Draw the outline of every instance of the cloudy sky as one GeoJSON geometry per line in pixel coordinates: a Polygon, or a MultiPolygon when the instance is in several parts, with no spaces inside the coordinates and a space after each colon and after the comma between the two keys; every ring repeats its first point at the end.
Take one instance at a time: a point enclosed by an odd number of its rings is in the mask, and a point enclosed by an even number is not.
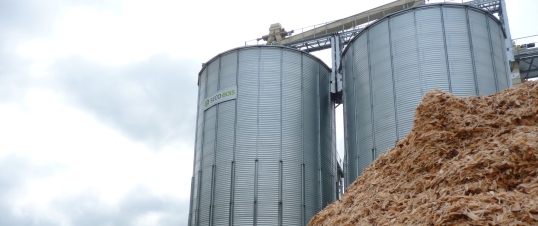
{"type": "MultiPolygon", "coordinates": [[[[126,0],[0,0],[0,226],[51,225],[119,225],[187,225],[194,144],[197,79],[201,64],[220,52],[243,45],[245,41],[254,39],[266,34],[271,23],[279,22],[288,30],[342,18],[390,1],[358,1],[344,0],[336,2],[296,1],[172,1],[158,0],[148,1],[126,0]]],[[[536,27],[538,0],[507,0],[513,38],[538,34],[536,27]]],[[[326,51],[315,54],[325,60],[331,59],[326,51]]],[[[338,136],[341,140],[343,135],[340,129],[338,136]]],[[[339,141],[340,153],[344,148],[339,141]]]]}

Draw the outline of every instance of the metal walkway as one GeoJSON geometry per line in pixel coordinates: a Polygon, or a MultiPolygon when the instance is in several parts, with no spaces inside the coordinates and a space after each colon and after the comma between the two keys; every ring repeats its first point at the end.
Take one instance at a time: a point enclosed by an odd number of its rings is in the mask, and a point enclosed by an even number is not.
{"type": "MultiPolygon", "coordinates": [[[[387,15],[398,11],[404,9],[424,4],[439,3],[455,3],[472,5],[485,10],[493,14],[495,13],[502,18],[502,13],[501,0],[475,0],[471,1],[467,0],[430,0],[426,2],[425,0],[399,0],[376,8],[347,17],[342,19],[324,23],[305,28],[296,29],[286,32],[289,36],[277,44],[286,46],[308,52],[312,52],[331,48],[330,39],[336,36],[340,37],[340,42],[342,47],[349,43],[349,41],[365,27],[379,19],[387,15]]],[[[255,40],[257,45],[263,38],[259,38],[245,42],[245,46],[251,44],[255,40]]]]}
{"type": "Polygon", "coordinates": [[[528,48],[530,49],[525,49],[515,50],[514,53],[515,59],[517,63],[518,61],[519,67],[519,72],[522,79],[538,78],[538,48],[528,48]]]}

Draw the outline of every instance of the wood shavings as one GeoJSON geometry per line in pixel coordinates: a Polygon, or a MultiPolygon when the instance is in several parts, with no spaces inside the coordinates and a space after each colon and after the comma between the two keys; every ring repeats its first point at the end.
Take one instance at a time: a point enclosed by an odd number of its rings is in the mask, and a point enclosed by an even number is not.
{"type": "Polygon", "coordinates": [[[508,89],[487,97],[477,97],[459,98],[451,94],[435,90],[427,94],[415,111],[414,127],[409,134],[394,147],[374,161],[347,189],[341,199],[331,204],[312,218],[309,225],[481,225],[538,225],[538,82],[528,82],[515,89],[508,89]]]}

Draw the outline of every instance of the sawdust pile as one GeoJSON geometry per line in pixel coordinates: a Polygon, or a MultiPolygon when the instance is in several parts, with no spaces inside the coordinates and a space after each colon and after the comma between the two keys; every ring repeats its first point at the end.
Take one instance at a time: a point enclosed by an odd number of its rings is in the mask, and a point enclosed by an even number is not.
{"type": "Polygon", "coordinates": [[[408,135],[393,148],[381,156],[350,186],[340,200],[331,204],[311,219],[310,225],[509,225],[538,225],[538,82],[529,82],[516,89],[508,89],[488,97],[477,97],[461,98],[436,90],[427,94],[416,109],[414,127],[408,135]]]}

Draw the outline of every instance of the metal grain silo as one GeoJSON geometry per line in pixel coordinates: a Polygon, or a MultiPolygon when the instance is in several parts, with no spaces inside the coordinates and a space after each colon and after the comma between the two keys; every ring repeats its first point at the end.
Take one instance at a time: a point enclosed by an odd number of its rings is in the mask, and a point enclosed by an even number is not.
{"type": "Polygon", "coordinates": [[[509,87],[507,64],[504,53],[504,37],[502,25],[496,18],[487,12],[471,6],[456,4],[431,4],[403,10],[378,20],[361,31],[345,49],[342,59],[342,71],[344,78],[343,96],[345,131],[345,182],[347,187],[379,155],[395,145],[398,140],[403,139],[413,126],[414,110],[426,92],[439,88],[459,96],[488,95],[509,87]]]}
{"type": "Polygon", "coordinates": [[[251,46],[234,49],[220,54],[205,64],[199,75],[198,111],[190,210],[189,225],[304,225],[320,210],[336,199],[336,172],[334,130],[334,104],[330,96],[329,68],[317,58],[307,53],[281,46],[251,46]]]}

